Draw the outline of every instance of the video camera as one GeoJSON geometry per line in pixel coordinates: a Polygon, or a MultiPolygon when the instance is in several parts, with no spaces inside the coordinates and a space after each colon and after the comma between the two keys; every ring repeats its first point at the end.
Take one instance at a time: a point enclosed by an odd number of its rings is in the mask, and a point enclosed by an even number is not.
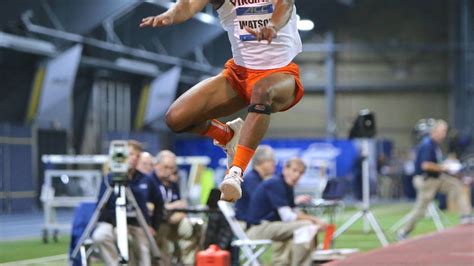
{"type": "Polygon", "coordinates": [[[109,164],[110,172],[112,175],[112,181],[117,182],[127,182],[128,166],[128,142],[123,140],[115,140],[111,142],[109,148],[109,164]]]}
{"type": "Polygon", "coordinates": [[[376,129],[375,114],[367,109],[362,109],[364,110],[360,110],[357,117],[353,123],[353,125],[349,133],[349,139],[358,138],[373,138],[376,134],[376,129]]]}

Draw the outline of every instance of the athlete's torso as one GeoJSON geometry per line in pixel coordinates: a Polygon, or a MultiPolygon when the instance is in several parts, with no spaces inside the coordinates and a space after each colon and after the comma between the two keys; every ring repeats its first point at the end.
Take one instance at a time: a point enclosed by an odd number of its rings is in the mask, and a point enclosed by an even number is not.
{"type": "Polygon", "coordinates": [[[254,36],[245,31],[245,26],[252,28],[256,28],[264,26],[270,22],[273,12],[272,0],[224,0],[222,5],[217,10],[222,26],[227,32],[231,45],[234,61],[238,65],[252,69],[270,69],[282,67],[288,65],[297,54],[301,52],[302,48],[301,40],[297,28],[296,6],[294,7],[290,18],[287,24],[277,32],[277,37],[273,39],[270,45],[265,40],[260,42],[256,41],[254,36]]]}

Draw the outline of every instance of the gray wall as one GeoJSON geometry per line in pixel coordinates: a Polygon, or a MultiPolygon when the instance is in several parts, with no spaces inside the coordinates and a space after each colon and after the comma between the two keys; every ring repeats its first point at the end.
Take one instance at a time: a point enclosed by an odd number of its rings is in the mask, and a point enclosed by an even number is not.
{"type": "MultiPolygon", "coordinates": [[[[416,122],[422,118],[431,117],[448,119],[448,94],[444,92],[432,92],[368,92],[362,93],[352,92],[336,93],[336,112],[337,133],[339,138],[346,138],[358,111],[362,109],[367,108],[375,112],[378,132],[377,138],[388,138],[394,140],[397,148],[404,149],[412,146],[411,131],[416,122]]],[[[289,111],[272,115],[271,125],[267,137],[324,137],[326,124],[325,104],[325,98],[323,94],[310,94],[305,96],[299,104],[289,111]]]]}
{"type": "MultiPolygon", "coordinates": [[[[335,98],[334,107],[338,138],[345,138],[359,110],[366,108],[375,111],[379,138],[388,138],[394,140],[396,148],[404,149],[413,146],[411,131],[418,120],[422,118],[441,118],[450,120],[450,92],[453,86],[452,63],[448,47],[450,21],[456,18],[450,16],[451,5],[449,1],[439,0],[425,6],[407,1],[362,1],[336,22],[333,28],[335,48],[335,98]]],[[[307,92],[301,103],[288,112],[274,115],[268,137],[326,137],[326,100],[324,89],[327,83],[327,70],[325,66],[326,52],[306,48],[296,59],[300,67],[302,80],[307,92]]],[[[306,38],[305,44],[325,44],[324,34],[306,38]]]]}

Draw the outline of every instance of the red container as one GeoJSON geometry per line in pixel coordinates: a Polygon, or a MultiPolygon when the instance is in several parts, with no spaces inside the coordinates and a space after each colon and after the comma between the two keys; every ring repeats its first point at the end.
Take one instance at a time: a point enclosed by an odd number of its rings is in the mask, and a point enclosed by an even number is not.
{"type": "Polygon", "coordinates": [[[323,245],[323,250],[328,250],[330,247],[332,243],[333,234],[334,234],[336,228],[335,224],[328,224],[327,226],[325,235],[323,245]]]}
{"type": "Polygon", "coordinates": [[[196,256],[196,266],[230,266],[231,259],[230,258],[230,252],[223,250],[220,249],[219,246],[213,244],[209,246],[209,248],[203,251],[198,252],[196,256]]]}

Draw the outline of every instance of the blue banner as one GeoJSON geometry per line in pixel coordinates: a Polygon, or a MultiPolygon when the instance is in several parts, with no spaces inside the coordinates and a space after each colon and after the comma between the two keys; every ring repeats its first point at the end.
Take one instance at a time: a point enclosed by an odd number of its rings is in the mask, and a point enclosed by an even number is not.
{"type": "MultiPolygon", "coordinates": [[[[301,139],[265,139],[261,144],[266,144],[274,148],[278,163],[277,166],[279,170],[287,159],[296,156],[301,157],[308,165],[308,171],[312,167],[322,169],[331,177],[341,177],[349,175],[352,168],[353,162],[357,155],[357,150],[352,141],[348,140],[301,139]]],[[[210,167],[215,168],[219,167],[219,161],[226,156],[222,149],[213,145],[211,139],[195,137],[197,138],[178,139],[175,143],[175,151],[178,156],[209,156],[211,159],[210,167]]]]}

